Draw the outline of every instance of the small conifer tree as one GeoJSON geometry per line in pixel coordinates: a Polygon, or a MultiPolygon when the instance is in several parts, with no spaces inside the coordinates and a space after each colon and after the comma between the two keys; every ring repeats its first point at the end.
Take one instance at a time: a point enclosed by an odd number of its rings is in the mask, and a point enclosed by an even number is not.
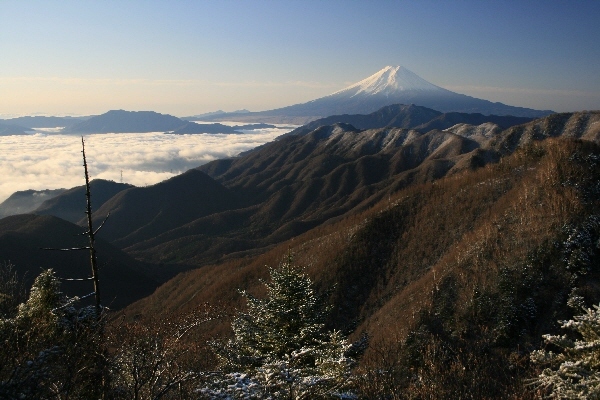
{"type": "Polygon", "coordinates": [[[593,309],[585,308],[581,297],[572,295],[569,301],[569,305],[584,310],[583,314],[575,316],[572,320],[560,321],[562,328],[576,332],[581,337],[573,340],[566,335],[543,335],[544,339],[549,343],[561,349],[560,353],[544,350],[534,351],[531,355],[532,361],[539,363],[550,363],[554,368],[545,368],[535,381],[537,387],[549,392],[551,398],[568,399],[600,399],[600,306],[594,305],[593,309]]]}
{"type": "Polygon", "coordinates": [[[103,322],[97,320],[94,307],[77,309],[72,306],[73,301],[60,292],[60,283],[52,270],[46,270],[39,275],[32,286],[28,300],[20,305],[14,317],[0,319],[0,337],[3,346],[0,352],[0,358],[4,360],[0,365],[0,398],[99,398],[103,387],[102,365],[104,361],[102,351],[104,343],[99,343],[97,332],[103,322]]]}
{"type": "Polygon", "coordinates": [[[247,312],[240,312],[232,323],[234,338],[224,343],[212,343],[224,371],[230,373],[226,379],[213,381],[213,386],[203,391],[214,398],[255,398],[288,399],[353,397],[345,391],[349,384],[350,370],[355,361],[347,355],[349,347],[345,338],[339,331],[325,332],[324,320],[328,310],[323,301],[314,291],[312,281],[298,268],[292,265],[292,260],[290,255],[278,268],[270,268],[270,282],[265,283],[268,295],[261,300],[243,291],[248,307],[247,312]]]}

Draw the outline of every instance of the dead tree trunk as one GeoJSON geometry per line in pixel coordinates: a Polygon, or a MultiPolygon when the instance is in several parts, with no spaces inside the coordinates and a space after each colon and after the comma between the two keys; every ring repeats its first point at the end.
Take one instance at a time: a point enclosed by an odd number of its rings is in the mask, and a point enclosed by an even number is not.
{"type": "Polygon", "coordinates": [[[93,229],[90,186],[88,170],[85,152],[85,145],[83,135],[82,137],[82,147],[83,163],[85,175],[86,195],[87,204],[85,213],[87,214],[90,257],[90,261],[92,272],[92,278],[94,287],[95,299],[95,303],[97,318],[100,318],[101,310],[101,301],[99,280],[98,271],[98,266],[95,247],[95,233],[93,229]]]}

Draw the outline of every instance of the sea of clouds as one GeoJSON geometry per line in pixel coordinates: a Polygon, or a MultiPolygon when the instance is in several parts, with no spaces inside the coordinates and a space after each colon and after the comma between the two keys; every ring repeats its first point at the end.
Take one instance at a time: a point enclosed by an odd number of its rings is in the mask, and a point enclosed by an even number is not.
{"type": "MultiPolygon", "coordinates": [[[[93,134],[84,136],[87,162],[91,179],[103,179],[143,186],[154,184],[216,159],[232,157],[270,141],[294,128],[283,129],[275,128],[245,131],[241,134],[208,134],[176,135],[160,133],[123,133],[93,134]]],[[[4,200],[16,191],[31,189],[35,190],[69,188],[84,184],[81,150],[81,136],[61,134],[52,129],[41,129],[30,135],[0,136],[0,202],[4,200]]]]}

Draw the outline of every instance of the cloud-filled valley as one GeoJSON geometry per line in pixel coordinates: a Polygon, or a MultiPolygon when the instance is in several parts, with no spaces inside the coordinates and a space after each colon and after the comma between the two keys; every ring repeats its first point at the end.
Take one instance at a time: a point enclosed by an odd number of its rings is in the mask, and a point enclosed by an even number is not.
{"type": "MultiPolygon", "coordinates": [[[[168,135],[161,132],[149,133],[128,133],[94,134],[85,136],[86,152],[91,179],[104,179],[118,182],[122,181],[138,186],[151,185],[213,160],[233,156],[275,139],[288,130],[274,128],[248,131],[243,134],[216,134],[168,135]]],[[[3,177],[0,183],[0,203],[16,191],[31,189],[37,190],[63,188],[69,188],[83,184],[83,172],[81,154],[81,136],[59,134],[49,131],[40,130],[31,135],[7,136],[0,137],[0,146],[3,150],[0,156],[0,173],[3,177]]]]}

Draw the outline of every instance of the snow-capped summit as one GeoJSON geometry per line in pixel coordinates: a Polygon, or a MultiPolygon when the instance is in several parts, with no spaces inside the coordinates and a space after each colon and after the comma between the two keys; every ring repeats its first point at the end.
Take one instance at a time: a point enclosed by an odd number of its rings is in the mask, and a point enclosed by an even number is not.
{"type": "Polygon", "coordinates": [[[411,71],[401,66],[387,66],[376,73],[365,79],[346,88],[332,94],[331,96],[346,93],[352,97],[360,94],[373,95],[377,94],[388,95],[401,91],[443,91],[445,90],[426,81],[411,71]]]}
{"type": "Polygon", "coordinates": [[[456,93],[433,84],[420,77],[403,66],[386,66],[371,76],[334,93],[308,102],[266,111],[230,116],[226,118],[238,121],[266,121],[284,123],[299,123],[303,124],[316,119],[328,116],[347,114],[369,114],[389,105],[398,104],[408,105],[412,104],[425,107],[442,112],[480,113],[486,115],[509,115],[521,117],[542,117],[553,112],[549,110],[536,110],[527,108],[511,106],[496,102],[475,98],[467,95],[456,93]]]}

